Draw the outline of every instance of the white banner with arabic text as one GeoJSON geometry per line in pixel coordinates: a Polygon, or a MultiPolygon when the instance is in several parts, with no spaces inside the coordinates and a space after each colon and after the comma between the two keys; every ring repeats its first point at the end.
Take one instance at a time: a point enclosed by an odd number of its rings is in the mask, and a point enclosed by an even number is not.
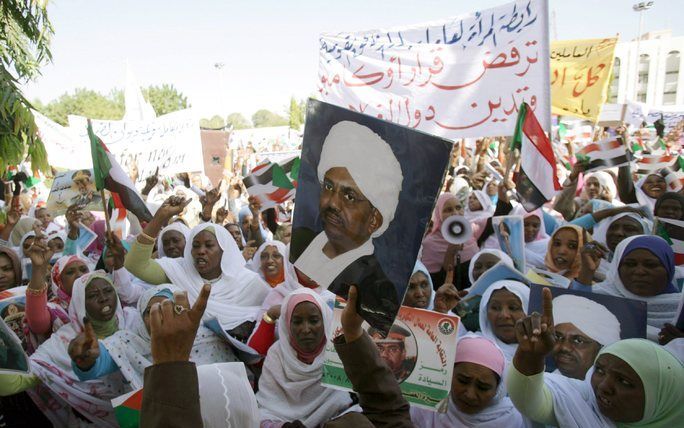
{"type": "Polygon", "coordinates": [[[322,100],[347,108],[451,139],[467,137],[506,136],[513,134],[519,105],[524,101],[530,105],[545,130],[550,131],[550,86],[547,0],[524,0],[438,22],[399,28],[352,33],[324,34],[320,38],[318,91],[322,100]]]}

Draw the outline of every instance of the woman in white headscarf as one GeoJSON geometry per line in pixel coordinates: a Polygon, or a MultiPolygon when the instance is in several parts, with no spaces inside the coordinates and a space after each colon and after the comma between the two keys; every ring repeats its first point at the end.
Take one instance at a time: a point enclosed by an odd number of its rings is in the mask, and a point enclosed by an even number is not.
{"type": "Polygon", "coordinates": [[[197,298],[201,289],[206,282],[212,284],[212,297],[207,304],[206,318],[216,318],[223,329],[240,340],[246,340],[251,333],[261,305],[270,287],[257,274],[244,267],[244,260],[235,241],[223,227],[210,223],[203,223],[193,228],[185,246],[184,257],[174,259],[166,257],[158,260],[151,259],[153,244],[163,224],[182,210],[187,202],[176,197],[170,197],[160,208],[133,244],[125,259],[125,266],[130,273],[151,284],[173,283],[176,287],[188,292],[188,297],[191,303],[197,298]]]}
{"type": "Polygon", "coordinates": [[[481,190],[474,190],[470,195],[467,202],[464,216],[469,221],[473,221],[491,217],[494,213],[495,207],[487,193],[481,190]]]}
{"type": "Polygon", "coordinates": [[[302,288],[289,295],[283,303],[283,318],[278,325],[279,339],[269,350],[263,366],[257,398],[261,414],[261,427],[281,427],[284,423],[298,421],[307,427],[318,427],[350,407],[352,403],[348,393],[324,387],[320,384],[325,356],[325,345],[332,337],[332,310],[318,293],[302,288]]]}
{"type": "Polygon", "coordinates": [[[157,239],[157,248],[158,258],[168,257],[173,258],[183,257],[185,248],[190,233],[190,229],[186,225],[181,222],[173,222],[161,230],[157,239]]]}
{"type": "Polygon", "coordinates": [[[651,221],[634,212],[624,212],[600,221],[594,228],[592,236],[594,240],[606,246],[609,251],[606,255],[606,259],[601,259],[600,265],[594,276],[599,279],[604,279],[608,273],[614,252],[621,241],[632,236],[650,234],[653,226],[651,221]]]}
{"type": "Polygon", "coordinates": [[[524,318],[527,314],[529,298],[529,288],[521,282],[510,280],[500,280],[489,286],[483,295],[480,304],[479,323],[482,336],[494,341],[503,352],[509,363],[513,357],[518,345],[515,333],[515,325],[518,320],[524,318]]]}
{"type": "Polygon", "coordinates": [[[519,428],[526,426],[526,422],[507,396],[505,381],[506,359],[500,348],[492,341],[483,337],[470,334],[459,339],[456,354],[450,394],[446,401],[441,403],[437,412],[411,406],[411,419],[418,428],[450,428],[454,427],[491,428],[498,428],[502,427],[519,428]]]}
{"type": "Polygon", "coordinates": [[[422,309],[433,310],[436,291],[433,288],[433,284],[429,272],[422,262],[417,260],[412,274],[409,280],[409,284],[406,291],[402,305],[422,309]]]}
{"type": "Polygon", "coordinates": [[[592,199],[601,199],[606,201],[612,203],[617,194],[617,189],[614,180],[610,174],[604,171],[597,171],[587,174],[584,178],[584,185],[582,191],[583,199],[589,200],[592,199]],[[596,180],[598,186],[594,186],[593,180],[596,180]]]}
{"type": "Polygon", "coordinates": [[[244,363],[219,363],[197,366],[198,383],[200,399],[200,406],[203,428],[224,428],[228,427],[243,428],[259,428],[259,411],[254,393],[249,383],[244,363]]]}
{"type": "Polygon", "coordinates": [[[514,268],[513,260],[504,252],[498,249],[483,249],[473,256],[471,263],[470,262],[468,273],[471,285],[475,283],[483,273],[501,261],[514,268]]]}
{"type": "Polygon", "coordinates": [[[276,287],[285,281],[285,265],[290,262],[287,261],[289,252],[287,245],[279,241],[266,241],[258,248],[248,266],[252,271],[257,273],[262,279],[272,287],[276,287]]]}

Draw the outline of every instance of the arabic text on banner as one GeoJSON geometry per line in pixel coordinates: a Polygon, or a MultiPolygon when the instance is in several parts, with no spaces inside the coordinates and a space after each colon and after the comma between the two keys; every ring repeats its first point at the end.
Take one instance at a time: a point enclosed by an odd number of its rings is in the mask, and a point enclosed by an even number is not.
{"type": "MultiPolygon", "coordinates": [[[[139,172],[136,184],[141,185],[147,177],[154,174],[157,166],[161,175],[170,175],[182,172],[204,172],[202,147],[198,122],[189,109],[175,112],[162,116],[150,121],[121,121],[91,120],[94,133],[103,141],[127,173],[135,163],[139,172]]],[[[79,116],[69,116],[70,127],[76,130],[80,142],[87,148],[88,140],[86,129],[86,118],[79,116]]]]}
{"type": "Polygon", "coordinates": [[[318,93],[324,101],[450,139],[470,137],[513,135],[519,105],[525,101],[531,106],[544,129],[548,131],[550,120],[548,25],[548,0],[524,0],[438,22],[388,30],[377,30],[354,33],[325,34],[320,37],[318,93]]]}
{"type": "Polygon", "coordinates": [[[613,65],[615,47],[617,43],[617,37],[606,39],[592,39],[561,41],[555,41],[551,43],[550,63],[551,69],[551,90],[552,110],[553,114],[577,116],[594,122],[598,120],[602,105],[606,102],[609,80],[613,65]]]}

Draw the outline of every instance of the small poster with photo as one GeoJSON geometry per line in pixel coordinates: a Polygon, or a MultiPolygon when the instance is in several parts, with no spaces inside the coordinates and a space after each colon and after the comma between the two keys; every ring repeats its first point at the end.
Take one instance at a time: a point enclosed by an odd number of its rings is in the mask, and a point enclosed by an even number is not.
{"type": "Polygon", "coordinates": [[[453,145],[451,141],[357,112],[314,100],[309,100],[302,148],[289,259],[298,271],[309,279],[312,287],[319,286],[346,299],[350,284],[357,284],[359,293],[358,312],[372,326],[387,334],[401,305],[424,234],[444,178],[453,145]]]}
{"type": "MultiPolygon", "coordinates": [[[[555,326],[556,344],[551,354],[547,359],[547,371],[558,370],[566,376],[583,380],[587,371],[592,365],[601,348],[623,339],[634,338],[646,338],[647,306],[645,302],[625,298],[556,287],[549,287],[553,298],[553,317],[555,326]]],[[[542,313],[542,286],[538,284],[531,284],[528,314],[535,312],[542,313]]]]}
{"type": "MultiPolygon", "coordinates": [[[[451,387],[452,374],[455,359],[458,325],[460,321],[458,316],[409,307],[401,306],[394,323],[387,335],[366,323],[362,324],[364,329],[376,345],[381,357],[393,373],[405,399],[412,405],[436,411],[448,397],[451,387]]],[[[326,360],[324,364],[322,384],[330,388],[352,391],[352,385],[346,375],[341,361],[331,342],[326,347],[326,360]]],[[[346,304],[339,296],[335,301],[334,316],[336,325],[340,325],[341,314],[346,304]]],[[[333,338],[340,334],[342,330],[334,332],[333,338]]]]}
{"type": "Polygon", "coordinates": [[[75,205],[86,211],[102,211],[103,207],[100,193],[96,189],[94,176],[92,169],[83,169],[68,171],[56,174],[51,189],[46,205],[46,208],[51,212],[53,216],[57,216],[65,214],[68,207],[75,205]]]}
{"type": "Polygon", "coordinates": [[[525,253],[524,230],[524,222],[522,216],[498,216],[492,218],[492,224],[501,250],[510,256],[514,263],[516,269],[521,272],[525,272],[525,253]]]}
{"type": "Polygon", "coordinates": [[[4,319],[0,319],[0,373],[20,373],[29,374],[29,364],[28,357],[22,347],[21,342],[15,333],[6,323],[4,319]]]}

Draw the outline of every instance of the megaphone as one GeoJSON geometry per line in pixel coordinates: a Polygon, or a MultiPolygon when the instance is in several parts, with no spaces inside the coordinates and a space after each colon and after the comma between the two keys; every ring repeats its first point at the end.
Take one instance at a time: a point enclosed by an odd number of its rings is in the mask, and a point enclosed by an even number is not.
{"type": "Polygon", "coordinates": [[[451,216],[444,220],[441,228],[441,232],[445,240],[451,244],[456,245],[463,244],[470,240],[473,234],[470,223],[464,216],[454,215],[456,216],[451,216]]]}

